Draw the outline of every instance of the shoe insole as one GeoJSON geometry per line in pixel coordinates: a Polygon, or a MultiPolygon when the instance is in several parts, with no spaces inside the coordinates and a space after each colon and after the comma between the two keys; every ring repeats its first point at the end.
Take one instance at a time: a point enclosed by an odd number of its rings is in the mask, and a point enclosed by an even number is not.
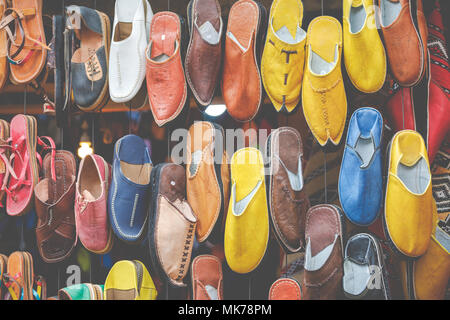
{"type": "Polygon", "coordinates": [[[153,19],[150,37],[149,59],[153,60],[157,62],[161,62],[165,61],[174,54],[179,45],[179,34],[180,22],[176,15],[172,13],[168,13],[153,19]]]}
{"type": "Polygon", "coordinates": [[[137,164],[132,164],[122,161],[120,161],[120,163],[121,169],[126,178],[127,178],[134,183],[142,185],[146,185],[149,184],[150,180],[150,176],[152,168],[152,165],[149,163],[141,164],[135,165],[137,164]]]}
{"type": "Polygon", "coordinates": [[[362,30],[363,27],[366,19],[366,13],[365,9],[363,5],[356,7],[351,6],[349,18],[350,22],[350,29],[352,33],[357,33],[362,30]]]}
{"type": "Polygon", "coordinates": [[[286,43],[291,44],[295,44],[299,43],[303,40],[304,40],[306,36],[306,32],[298,26],[296,28],[295,39],[292,35],[289,30],[286,26],[282,26],[282,27],[275,32],[275,33],[279,39],[286,43]]]}
{"type": "Polygon", "coordinates": [[[400,1],[394,2],[387,0],[380,0],[381,4],[381,12],[382,10],[381,16],[382,24],[385,28],[386,27],[390,25],[395,21],[398,16],[400,12],[402,7],[400,1]]]}
{"type": "Polygon", "coordinates": [[[360,157],[363,163],[362,162],[361,168],[365,168],[369,165],[372,158],[375,152],[375,148],[374,143],[372,138],[364,139],[366,138],[359,137],[356,144],[355,149],[354,149],[360,157]]]}
{"type": "Polygon", "coordinates": [[[203,150],[198,150],[194,152],[193,151],[191,158],[191,163],[189,167],[189,172],[191,177],[195,176],[197,172],[198,167],[202,159],[203,150]]]}
{"type": "Polygon", "coordinates": [[[74,53],[72,58],[72,62],[77,63],[84,63],[103,45],[102,36],[86,27],[83,22],[80,30],[75,30],[75,34],[76,34],[80,41],[80,47],[74,53]]]}
{"type": "Polygon", "coordinates": [[[133,22],[136,12],[139,8],[141,1],[144,9],[144,18],[147,13],[147,7],[146,0],[117,0],[116,3],[117,9],[115,12],[118,23],[116,25],[114,32],[114,41],[117,42],[122,41],[126,39],[130,36],[132,32],[133,22]]]}
{"type": "Polygon", "coordinates": [[[397,173],[398,178],[404,183],[408,190],[416,194],[420,194],[424,193],[429,183],[431,178],[429,172],[427,163],[425,159],[422,158],[412,166],[407,166],[401,163],[398,164],[397,173]]]}
{"type": "Polygon", "coordinates": [[[88,191],[92,195],[94,199],[98,199],[101,195],[102,191],[101,186],[101,180],[97,172],[97,168],[92,157],[88,156],[85,160],[82,173],[79,180],[79,189],[82,194],[84,190],[88,191]]]}
{"type": "Polygon", "coordinates": [[[249,1],[250,2],[244,2],[238,5],[233,7],[230,11],[228,22],[227,30],[227,34],[233,42],[235,42],[244,52],[250,48],[252,41],[252,37],[254,37],[258,26],[259,14],[259,10],[257,4],[249,1]]]}
{"type": "Polygon", "coordinates": [[[343,287],[344,291],[352,295],[356,296],[362,294],[366,289],[369,282],[371,278],[370,270],[368,265],[364,265],[358,264],[346,258],[343,265],[344,272],[343,281],[343,287]]]}
{"type": "Polygon", "coordinates": [[[207,292],[207,293],[211,300],[219,300],[218,297],[218,290],[212,286],[210,285],[206,285],[205,288],[207,292]]]}
{"type": "MultiPolygon", "coordinates": [[[[298,39],[299,29],[301,30],[303,14],[301,9],[302,5],[300,0],[285,0],[283,1],[278,1],[276,5],[271,9],[272,11],[271,15],[272,17],[271,25],[274,31],[280,39],[288,43],[292,43],[283,39],[278,33],[282,28],[285,29],[283,37],[285,37],[288,39],[298,39]]],[[[298,43],[299,41],[293,42],[298,43]]]]}
{"type": "Polygon", "coordinates": [[[335,56],[334,61],[330,62],[329,62],[323,58],[318,54],[312,50],[310,46],[310,52],[309,57],[310,68],[312,72],[318,75],[325,75],[332,71],[333,69],[336,65],[338,58],[338,47],[336,44],[335,49],[335,56]]]}
{"type": "Polygon", "coordinates": [[[203,40],[204,40],[208,43],[213,45],[217,44],[220,40],[220,34],[216,31],[211,23],[212,22],[207,21],[199,27],[198,28],[199,33],[203,40]]]}
{"type": "Polygon", "coordinates": [[[327,261],[331,255],[332,252],[338,238],[338,235],[335,235],[333,243],[332,243],[324,248],[315,255],[313,257],[311,246],[311,241],[315,241],[315,239],[307,238],[307,245],[305,253],[305,264],[304,269],[310,271],[316,271],[320,269],[327,261]]]}
{"type": "Polygon", "coordinates": [[[216,0],[197,0],[195,3],[196,6],[192,8],[192,16],[201,36],[204,40],[210,44],[215,45],[220,41],[222,24],[220,16],[220,7],[217,7],[217,3],[216,0]],[[212,8],[214,4],[215,8],[212,8]]]}

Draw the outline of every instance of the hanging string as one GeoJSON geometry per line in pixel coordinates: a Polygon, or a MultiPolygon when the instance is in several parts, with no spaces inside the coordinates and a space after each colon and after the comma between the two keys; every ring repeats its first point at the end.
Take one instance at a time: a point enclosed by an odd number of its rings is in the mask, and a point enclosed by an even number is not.
{"type": "Polygon", "coordinates": [[[92,114],[91,116],[92,122],[91,120],[92,126],[91,124],[92,133],[91,137],[92,141],[92,147],[94,150],[95,153],[95,114],[92,114]]]}
{"type": "Polygon", "coordinates": [[[129,104],[129,109],[128,113],[129,119],[129,124],[128,129],[130,135],[131,133],[132,118],[131,116],[131,104],[129,104]]]}
{"type": "Polygon", "coordinates": [[[166,7],[168,7],[167,11],[170,11],[170,0],[168,0],[168,6],[166,7]]]}
{"type": "Polygon", "coordinates": [[[252,282],[252,278],[253,277],[249,276],[249,286],[248,299],[251,300],[251,292],[252,282]]]}
{"type": "Polygon", "coordinates": [[[324,15],[324,11],[323,0],[321,0],[321,15],[323,16],[324,15]]]}
{"type": "Polygon", "coordinates": [[[25,85],[24,94],[24,110],[23,114],[26,115],[27,113],[27,85],[25,85]]]}
{"type": "Polygon", "coordinates": [[[327,162],[326,153],[324,150],[323,154],[324,152],[324,188],[325,204],[329,203],[328,202],[327,191],[327,162]]]}
{"type": "Polygon", "coordinates": [[[400,89],[402,97],[401,99],[402,103],[402,116],[403,126],[402,128],[404,131],[405,127],[405,120],[404,107],[404,103],[403,90],[401,87],[400,89]]]}

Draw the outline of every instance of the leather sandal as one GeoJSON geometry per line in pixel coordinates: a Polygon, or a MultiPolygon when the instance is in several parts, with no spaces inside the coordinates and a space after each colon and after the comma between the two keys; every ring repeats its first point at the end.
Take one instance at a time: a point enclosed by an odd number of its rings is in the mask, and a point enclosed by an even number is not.
{"type": "MultiPolygon", "coordinates": [[[[35,207],[38,219],[36,231],[37,243],[39,253],[44,261],[48,263],[54,263],[62,261],[70,255],[76,243],[75,217],[74,212],[76,164],[75,158],[71,152],[64,150],[59,150],[55,151],[53,142],[51,139],[51,147],[52,152],[46,155],[43,162],[43,166],[44,178],[35,186],[35,207]]],[[[37,140],[43,143],[42,139],[37,140]]]]}
{"type": "Polygon", "coordinates": [[[42,10],[43,0],[12,0],[12,7],[5,10],[4,17],[0,23],[0,30],[5,30],[8,36],[8,46],[7,57],[10,64],[11,73],[10,78],[11,82],[15,84],[27,84],[36,79],[42,72],[46,64],[47,52],[50,48],[46,45],[46,41],[42,18],[42,10]],[[14,21],[14,26],[15,34],[13,35],[10,26],[14,21]]]}
{"type": "MultiPolygon", "coordinates": [[[[0,90],[4,87],[7,81],[8,77],[8,71],[7,48],[7,34],[5,30],[0,28],[0,90]]],[[[0,21],[3,20],[4,14],[7,7],[7,5],[6,0],[0,0],[0,21]]]]}
{"type": "Polygon", "coordinates": [[[10,169],[11,178],[8,182],[8,187],[5,188],[7,195],[6,207],[8,215],[15,216],[19,216],[28,212],[31,208],[33,203],[32,200],[34,188],[39,179],[37,158],[36,154],[37,130],[37,123],[35,117],[18,114],[11,120],[11,136],[8,140],[10,143],[11,154],[8,165],[10,169]]]}

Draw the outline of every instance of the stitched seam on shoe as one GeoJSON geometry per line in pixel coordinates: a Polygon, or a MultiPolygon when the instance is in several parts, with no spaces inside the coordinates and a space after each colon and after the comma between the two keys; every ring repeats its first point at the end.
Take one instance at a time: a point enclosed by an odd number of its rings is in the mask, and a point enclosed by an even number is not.
{"type": "Polygon", "coordinates": [[[113,174],[114,185],[114,189],[113,196],[111,203],[111,208],[113,219],[114,225],[119,233],[120,233],[120,235],[126,238],[136,239],[140,237],[146,224],[147,216],[146,216],[143,224],[137,235],[133,235],[124,233],[120,227],[118,222],[117,219],[115,209],[115,202],[117,195],[118,189],[117,178],[115,174],[113,174]]]}
{"type": "Polygon", "coordinates": [[[297,286],[290,281],[288,280],[279,280],[273,287],[271,291],[271,297],[275,295],[275,292],[279,287],[281,285],[284,283],[291,287],[296,289],[296,298],[299,299],[300,297],[300,293],[297,286]]]}
{"type": "MultiPolygon", "coordinates": [[[[299,150],[302,152],[301,138],[299,134],[293,130],[288,128],[280,128],[278,131],[278,140],[279,142],[279,137],[282,132],[291,132],[295,134],[297,136],[298,140],[297,139],[299,150]]],[[[288,242],[284,235],[282,233],[279,227],[277,222],[273,218],[271,213],[272,221],[274,222],[274,226],[277,234],[281,237],[285,245],[291,249],[291,246],[285,244],[288,242]]],[[[272,202],[272,199],[274,199],[273,193],[274,187],[273,189],[274,179],[272,179],[270,189],[271,197],[270,201],[272,202]]],[[[274,143],[272,139],[271,144],[274,143]]],[[[301,156],[303,156],[303,153],[301,153],[301,156]]],[[[273,151],[273,148],[270,149],[273,151]]],[[[269,209],[272,211],[272,208],[269,209]]],[[[281,160],[282,159],[278,160],[281,161],[281,160]]],[[[273,167],[273,162],[272,165],[273,167]]]]}

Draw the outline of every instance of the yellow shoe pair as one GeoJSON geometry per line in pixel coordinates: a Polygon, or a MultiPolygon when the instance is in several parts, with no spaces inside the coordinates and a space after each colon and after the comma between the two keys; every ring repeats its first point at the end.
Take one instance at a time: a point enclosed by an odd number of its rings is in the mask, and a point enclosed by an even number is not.
{"type": "Polygon", "coordinates": [[[302,29],[303,7],[301,0],[273,0],[269,18],[267,36],[261,63],[262,78],[265,89],[276,110],[291,113],[299,103],[301,91],[303,111],[309,127],[321,146],[331,144],[336,146],[340,143],[344,130],[347,113],[347,100],[341,70],[342,48],[344,39],[344,55],[346,68],[352,82],[358,90],[365,92],[376,92],[382,87],[386,76],[386,57],[383,45],[376,29],[374,13],[373,0],[344,0],[343,9],[344,33],[340,21],[328,16],[318,17],[311,21],[306,34],[302,29]]]}

